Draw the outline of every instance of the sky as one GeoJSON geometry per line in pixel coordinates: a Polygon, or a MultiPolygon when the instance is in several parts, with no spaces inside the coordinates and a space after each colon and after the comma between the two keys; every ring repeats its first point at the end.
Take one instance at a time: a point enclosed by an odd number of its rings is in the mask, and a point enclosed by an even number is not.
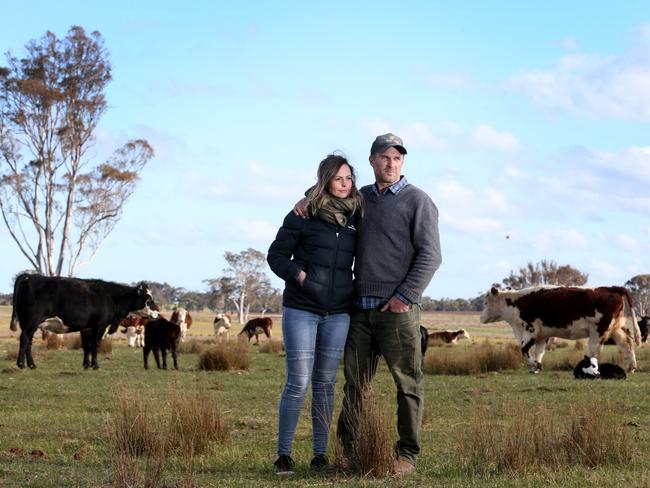
{"type": "MultiPolygon", "coordinates": [[[[317,165],[329,152],[342,151],[356,169],[360,186],[374,181],[368,158],[371,143],[378,134],[393,132],[402,137],[408,152],[402,172],[410,182],[427,192],[439,208],[442,264],[424,294],[433,298],[473,298],[527,263],[545,259],[574,266],[589,276],[588,286],[621,285],[634,275],[650,272],[650,3],[641,1],[507,2],[260,1],[52,2],[41,0],[12,4],[0,30],[0,51],[20,56],[29,40],[39,38],[48,30],[63,38],[73,24],[101,33],[109,52],[113,79],[106,91],[109,107],[98,126],[94,149],[98,162],[129,139],[146,138],[155,151],[113,232],[105,239],[94,260],[80,269],[77,275],[127,283],[149,279],[196,291],[206,291],[204,280],[224,275],[224,252],[253,248],[266,252],[287,212],[315,180],[317,165]]],[[[10,293],[13,275],[29,266],[4,227],[0,227],[0,292],[10,293]]],[[[283,288],[282,281],[273,276],[274,286],[283,288]]]]}

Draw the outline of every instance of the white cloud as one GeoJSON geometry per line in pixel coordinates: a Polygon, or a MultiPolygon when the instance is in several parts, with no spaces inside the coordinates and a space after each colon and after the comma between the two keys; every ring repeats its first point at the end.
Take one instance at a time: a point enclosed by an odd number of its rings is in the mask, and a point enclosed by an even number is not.
{"type": "Polygon", "coordinates": [[[616,265],[606,261],[598,259],[592,259],[590,262],[590,268],[604,278],[613,277],[617,276],[619,272],[619,267],[616,265]]]}
{"type": "Polygon", "coordinates": [[[525,233],[517,239],[524,248],[529,248],[537,251],[541,253],[562,253],[569,249],[574,250],[583,250],[588,248],[588,240],[586,236],[576,229],[568,228],[570,229],[541,229],[534,233],[525,233]]]}
{"type": "Polygon", "coordinates": [[[560,44],[562,48],[568,51],[573,51],[579,49],[580,46],[578,40],[574,37],[566,37],[560,40],[560,44]]]}
{"type": "Polygon", "coordinates": [[[525,71],[512,76],[509,81],[509,85],[527,95],[537,104],[567,111],[572,113],[600,117],[612,117],[625,120],[650,121],[650,33],[650,27],[646,26],[637,37],[637,44],[618,56],[602,56],[586,54],[573,54],[562,57],[551,68],[525,71]]]}
{"type": "Polygon", "coordinates": [[[635,237],[625,234],[619,234],[614,239],[616,245],[627,251],[633,252],[637,252],[641,251],[641,246],[639,242],[635,237]]]}
{"type": "Polygon", "coordinates": [[[465,74],[457,73],[447,73],[440,72],[436,73],[433,73],[428,76],[425,81],[426,85],[433,88],[466,90],[470,90],[475,87],[475,83],[473,79],[465,74]]]}
{"type": "Polygon", "coordinates": [[[277,223],[272,224],[264,220],[258,219],[254,219],[234,218],[230,229],[231,233],[237,234],[233,238],[239,241],[251,242],[254,245],[262,246],[266,247],[273,241],[278,230],[277,223]]]}
{"type": "Polygon", "coordinates": [[[500,132],[488,125],[484,124],[481,124],[472,130],[472,137],[477,146],[494,149],[502,151],[514,151],[519,149],[520,145],[516,137],[512,134],[508,132],[500,132]]]}
{"type": "Polygon", "coordinates": [[[504,193],[489,187],[477,189],[467,186],[452,179],[436,183],[433,192],[440,210],[440,219],[441,223],[457,231],[468,234],[478,234],[503,232],[504,225],[499,217],[507,213],[509,209],[507,197],[504,193]]]}
{"type": "Polygon", "coordinates": [[[641,147],[637,146],[632,146],[617,152],[594,152],[592,157],[587,160],[596,168],[603,169],[636,179],[650,183],[650,146],[641,147]]]}
{"type": "Polygon", "coordinates": [[[223,168],[214,173],[191,171],[184,172],[181,176],[182,186],[187,195],[195,198],[224,199],[239,203],[243,202],[256,204],[275,203],[287,204],[296,201],[304,194],[305,190],[315,183],[315,169],[301,169],[287,166],[265,165],[253,161],[236,170],[236,174],[223,172],[223,168]]]}
{"type": "Polygon", "coordinates": [[[394,132],[402,138],[407,148],[414,145],[423,146],[435,151],[446,151],[465,152],[469,150],[481,152],[487,150],[502,152],[513,152],[520,149],[521,145],[516,136],[509,132],[499,130],[488,124],[482,123],[470,128],[465,128],[456,123],[449,121],[443,122],[435,126],[422,122],[414,122],[407,124],[392,124],[383,120],[375,120],[366,124],[373,138],[378,134],[389,132],[394,132]]]}

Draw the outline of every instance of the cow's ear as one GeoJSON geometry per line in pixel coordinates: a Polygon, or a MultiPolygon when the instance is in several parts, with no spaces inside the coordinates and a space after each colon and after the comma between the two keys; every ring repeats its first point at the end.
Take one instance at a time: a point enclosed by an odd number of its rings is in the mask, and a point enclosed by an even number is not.
{"type": "Polygon", "coordinates": [[[496,287],[492,287],[490,293],[493,295],[497,295],[498,293],[498,289],[496,287]]]}
{"type": "Polygon", "coordinates": [[[147,288],[144,282],[141,282],[138,286],[137,291],[139,296],[145,295],[147,288]]]}

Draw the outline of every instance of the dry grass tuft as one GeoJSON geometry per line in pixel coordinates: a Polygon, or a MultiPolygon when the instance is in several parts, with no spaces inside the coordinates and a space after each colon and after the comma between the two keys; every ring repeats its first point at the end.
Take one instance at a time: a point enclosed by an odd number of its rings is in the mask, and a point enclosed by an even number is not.
{"type": "Polygon", "coordinates": [[[8,366],[10,367],[3,368],[1,371],[1,373],[6,374],[16,374],[22,372],[22,370],[16,366],[8,366]]]}
{"type": "Polygon", "coordinates": [[[108,337],[104,337],[104,339],[99,343],[98,348],[97,350],[99,354],[112,354],[113,347],[112,338],[108,337]]]}
{"type": "Polygon", "coordinates": [[[391,475],[393,471],[393,465],[395,460],[394,443],[390,436],[392,422],[388,413],[392,410],[381,404],[371,385],[367,385],[362,395],[361,402],[353,413],[355,420],[352,422],[358,426],[353,436],[354,440],[350,452],[346,453],[338,441],[334,450],[334,465],[347,474],[352,474],[363,477],[373,477],[377,478],[391,475]]]}
{"type": "Polygon", "coordinates": [[[115,446],[115,451],[132,457],[147,456],[155,455],[165,449],[166,443],[161,437],[161,431],[165,430],[165,424],[161,425],[159,412],[152,411],[151,402],[147,400],[139,390],[125,389],[117,394],[117,409],[110,418],[108,431],[109,435],[115,446]]]}
{"type": "Polygon", "coordinates": [[[197,486],[194,480],[194,455],[203,453],[212,441],[222,442],[226,437],[225,423],[221,412],[204,391],[170,391],[169,395],[170,400],[162,405],[151,399],[146,398],[138,389],[125,389],[117,393],[117,406],[115,412],[108,418],[107,431],[113,445],[112,454],[113,486],[124,488],[137,486],[148,487],[193,487],[197,486]],[[181,478],[172,484],[165,484],[163,479],[165,465],[170,460],[170,456],[175,456],[183,460],[181,478]]]}
{"type": "Polygon", "coordinates": [[[18,358],[19,352],[19,346],[17,345],[10,345],[12,346],[7,346],[5,357],[6,360],[13,361],[15,362],[18,358]]]}
{"type": "Polygon", "coordinates": [[[82,348],[82,343],[80,333],[70,334],[66,335],[65,342],[65,347],[69,350],[78,350],[82,348]]]}
{"type": "Polygon", "coordinates": [[[184,342],[179,343],[178,352],[182,354],[200,354],[208,346],[207,342],[194,338],[184,342]]]}
{"type": "MultiPolygon", "coordinates": [[[[570,349],[558,354],[553,354],[545,355],[543,359],[543,370],[548,371],[572,371],[578,362],[584,358],[585,352],[580,350],[570,349]]],[[[617,353],[618,350],[602,350],[604,351],[600,354],[599,363],[607,362],[612,363],[619,364],[621,359],[617,353]]]]}
{"type": "Polygon", "coordinates": [[[46,349],[51,350],[57,350],[63,347],[63,337],[59,334],[51,333],[47,335],[46,342],[46,349]]]}
{"type": "Polygon", "coordinates": [[[226,439],[227,435],[224,419],[221,411],[205,392],[197,391],[186,391],[180,392],[176,391],[171,397],[170,447],[177,453],[183,455],[191,455],[203,453],[212,441],[222,442],[226,439]]]}
{"type": "Polygon", "coordinates": [[[460,456],[464,458],[465,466],[476,474],[515,472],[524,474],[541,468],[556,469],[566,468],[567,463],[594,467],[610,464],[620,464],[630,460],[635,448],[630,435],[623,425],[613,425],[614,411],[611,407],[584,402],[572,409],[567,418],[561,418],[558,412],[545,407],[539,407],[535,410],[524,404],[514,405],[500,416],[505,420],[496,421],[493,410],[489,415],[479,415],[460,448],[460,456]]]}
{"type": "Polygon", "coordinates": [[[229,341],[218,343],[206,349],[200,354],[199,359],[198,368],[202,370],[248,370],[251,360],[249,344],[241,341],[229,341]]]}
{"type": "Polygon", "coordinates": [[[476,374],[497,371],[520,369],[522,362],[522,355],[517,345],[510,342],[504,345],[494,345],[486,341],[478,345],[461,349],[438,349],[434,351],[428,351],[424,359],[423,369],[426,374],[450,374],[455,375],[476,374]]]}
{"type": "Polygon", "coordinates": [[[279,339],[270,339],[260,345],[259,350],[260,353],[273,353],[277,354],[281,353],[285,350],[283,341],[279,339]]]}

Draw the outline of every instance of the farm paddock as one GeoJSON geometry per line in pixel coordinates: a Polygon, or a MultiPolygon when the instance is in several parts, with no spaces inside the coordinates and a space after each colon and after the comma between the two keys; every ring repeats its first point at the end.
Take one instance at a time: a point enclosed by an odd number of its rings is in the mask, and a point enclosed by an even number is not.
{"type": "MultiPolygon", "coordinates": [[[[477,486],[650,486],[646,456],[650,443],[650,347],[638,349],[640,371],[619,382],[574,380],[571,370],[546,369],[539,375],[529,375],[522,360],[520,369],[498,373],[426,375],[426,405],[422,436],[423,453],[415,476],[401,483],[392,479],[352,478],[341,474],[324,477],[310,473],[308,466],[311,455],[311,429],[306,407],[298,428],[294,450],[297,466],[296,476],[281,481],[285,486],[477,486]],[[575,406],[598,405],[608,416],[609,425],[621,429],[630,438],[633,448],[625,460],[593,466],[568,462],[559,468],[531,464],[530,469],[508,470],[486,470],[465,457],[477,425],[493,422],[496,429],[513,424],[515,410],[538,419],[551,419],[561,424],[576,420],[570,415],[575,406]]],[[[107,487],[114,486],[113,447],[107,427],[118,406],[115,398],[124,392],[137,390],[154,404],[166,405],[171,393],[204,391],[222,410],[229,433],[225,440],[192,457],[170,454],[163,469],[164,486],[278,486],[272,469],[277,431],[277,405],[284,378],[283,354],[259,353],[259,346],[250,345],[252,361],[247,371],[198,371],[196,352],[179,354],[180,371],[142,370],[142,349],[127,348],[125,339],[114,338],[112,352],[101,356],[102,366],[98,371],[83,371],[79,351],[65,349],[49,350],[38,344],[39,368],[31,371],[16,371],[12,352],[16,347],[16,338],[3,331],[0,337],[0,487],[107,487]]],[[[478,325],[478,314],[424,314],[423,324],[432,329],[467,329],[473,339],[451,347],[431,347],[427,354],[456,354],[480,346],[486,339],[495,344],[513,341],[510,327],[504,324],[478,325]]],[[[394,408],[394,386],[383,364],[374,385],[390,413],[394,408]]],[[[211,337],[211,315],[198,313],[189,335],[199,341],[211,337]]],[[[546,353],[550,364],[575,350],[573,343],[546,353]]],[[[9,309],[0,309],[0,327],[8,322],[9,309]]],[[[337,384],[337,406],[341,396],[342,371],[337,384]]],[[[241,324],[233,324],[233,336],[241,329],[241,324]]],[[[604,351],[615,356],[610,345],[604,351]]]]}

